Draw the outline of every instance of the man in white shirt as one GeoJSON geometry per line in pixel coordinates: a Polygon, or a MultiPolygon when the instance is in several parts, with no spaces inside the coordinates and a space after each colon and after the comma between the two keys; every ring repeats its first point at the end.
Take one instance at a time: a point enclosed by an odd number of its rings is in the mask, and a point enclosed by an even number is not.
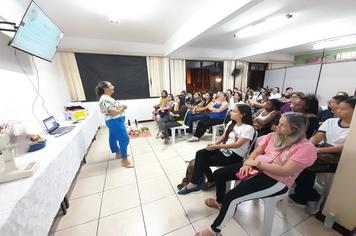
{"type": "Polygon", "coordinates": [[[280,93],[279,92],[279,87],[276,87],[272,88],[272,89],[269,99],[280,99],[282,97],[280,93]]]}

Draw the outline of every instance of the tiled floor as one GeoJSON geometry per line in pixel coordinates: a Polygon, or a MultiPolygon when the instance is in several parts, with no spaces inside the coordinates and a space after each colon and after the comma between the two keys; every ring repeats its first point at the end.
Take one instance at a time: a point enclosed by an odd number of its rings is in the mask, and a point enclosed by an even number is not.
{"type": "MultiPolygon", "coordinates": [[[[162,140],[158,140],[154,137],[131,139],[129,148],[130,158],[135,163],[135,168],[129,169],[123,168],[119,160],[114,159],[114,155],[110,153],[108,145],[108,133],[106,128],[101,128],[87,156],[87,164],[83,165],[77,178],[70,196],[70,206],[67,215],[63,216],[59,213],[52,228],[51,235],[62,236],[107,236],[111,235],[124,236],[138,236],[142,235],[157,236],[163,235],[176,236],[191,236],[197,231],[210,225],[217,215],[218,211],[204,206],[203,199],[214,196],[214,191],[202,192],[185,196],[177,195],[176,187],[185,174],[186,165],[184,161],[193,159],[196,151],[206,146],[211,140],[211,136],[206,136],[202,141],[195,143],[189,143],[181,139],[177,140],[176,144],[163,145],[162,140]]],[[[335,232],[324,228],[321,222],[306,214],[304,209],[293,206],[288,206],[286,218],[278,209],[275,215],[272,235],[296,236],[307,235],[317,236],[322,235],[339,235],[335,232]]],[[[258,201],[251,201],[240,204],[235,218],[229,222],[222,232],[224,236],[247,235],[260,235],[263,221],[263,203],[258,201]]],[[[145,123],[151,130],[155,133],[154,123],[145,123]]]]}

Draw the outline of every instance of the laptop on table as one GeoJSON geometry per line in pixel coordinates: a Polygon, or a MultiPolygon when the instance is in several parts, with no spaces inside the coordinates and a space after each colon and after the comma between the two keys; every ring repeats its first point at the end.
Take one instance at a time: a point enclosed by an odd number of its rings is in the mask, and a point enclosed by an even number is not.
{"type": "Polygon", "coordinates": [[[76,127],[74,126],[66,126],[60,127],[59,123],[58,123],[52,115],[44,120],[43,121],[44,125],[46,128],[49,134],[54,135],[55,135],[59,136],[67,133],[71,131],[76,127]]]}

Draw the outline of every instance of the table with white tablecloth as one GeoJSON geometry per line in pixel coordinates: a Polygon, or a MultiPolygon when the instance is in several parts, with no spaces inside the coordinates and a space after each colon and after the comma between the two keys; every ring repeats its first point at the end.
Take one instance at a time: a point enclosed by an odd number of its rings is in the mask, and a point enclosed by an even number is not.
{"type": "Polygon", "coordinates": [[[6,183],[0,184],[0,236],[18,236],[22,235],[27,236],[41,236],[47,235],[61,203],[67,193],[85,155],[101,123],[99,114],[96,110],[84,120],[78,123],[72,131],[59,137],[47,136],[47,143],[45,148],[16,158],[16,163],[19,165],[35,161],[39,163],[39,168],[32,177],[6,183]]]}

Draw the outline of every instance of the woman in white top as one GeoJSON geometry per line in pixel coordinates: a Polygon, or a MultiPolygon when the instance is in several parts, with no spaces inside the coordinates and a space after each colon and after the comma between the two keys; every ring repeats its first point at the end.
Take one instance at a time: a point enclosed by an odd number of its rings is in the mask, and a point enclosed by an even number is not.
{"type": "Polygon", "coordinates": [[[307,211],[311,214],[314,214],[318,212],[323,199],[317,191],[313,188],[317,172],[318,173],[335,173],[340,156],[343,149],[343,145],[347,136],[355,107],[356,99],[351,97],[341,102],[338,106],[337,113],[338,118],[331,118],[325,121],[319,128],[317,133],[309,139],[317,148],[318,157],[313,165],[302,172],[296,180],[295,194],[290,195],[290,198],[295,202],[301,205],[308,205],[307,211]],[[322,145],[318,144],[322,142],[322,145]]]}
{"type": "Polygon", "coordinates": [[[125,123],[125,116],[124,112],[127,108],[127,106],[120,103],[111,97],[114,92],[115,87],[111,83],[107,81],[101,81],[95,88],[97,96],[100,98],[99,105],[101,113],[105,115],[105,122],[109,130],[109,142],[112,153],[116,153],[116,157],[122,161],[123,166],[128,168],[133,167],[130,162],[127,158],[127,147],[129,143],[129,138],[126,130],[125,123]]]}
{"type": "Polygon", "coordinates": [[[231,111],[231,117],[232,121],[229,122],[226,130],[223,135],[219,138],[215,144],[208,144],[207,147],[196,152],[195,162],[192,179],[190,183],[178,192],[180,194],[186,194],[206,188],[210,187],[214,182],[213,174],[209,166],[227,166],[242,162],[248,151],[250,143],[254,137],[255,131],[252,125],[252,116],[250,107],[246,105],[236,105],[231,111]],[[208,183],[199,183],[204,175],[208,178],[208,183]]]}

